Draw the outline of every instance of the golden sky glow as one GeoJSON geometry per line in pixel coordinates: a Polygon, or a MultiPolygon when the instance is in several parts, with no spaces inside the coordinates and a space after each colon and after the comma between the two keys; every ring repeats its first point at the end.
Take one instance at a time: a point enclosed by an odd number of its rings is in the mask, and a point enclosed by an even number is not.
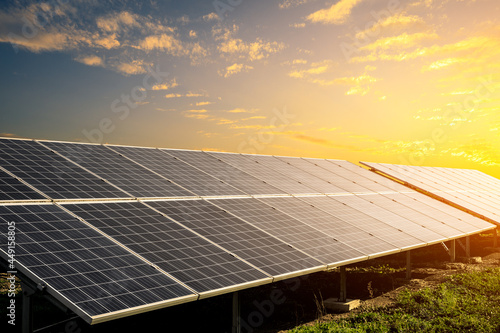
{"type": "Polygon", "coordinates": [[[98,141],[122,144],[330,158],[420,165],[476,168],[500,178],[500,2],[493,0],[327,0],[244,1],[218,9],[211,2],[187,1],[182,4],[154,4],[149,7],[130,2],[119,8],[81,0],[58,6],[37,2],[27,5],[14,2],[0,8],[0,42],[6,86],[2,93],[6,102],[0,125],[0,132],[7,135],[64,140],[98,141]],[[47,24],[38,26],[35,36],[23,36],[23,22],[35,19],[37,13],[45,13],[47,24]],[[169,74],[148,87],[143,84],[150,67],[169,74]],[[112,119],[113,129],[103,131],[100,126],[101,119],[112,119]]]}

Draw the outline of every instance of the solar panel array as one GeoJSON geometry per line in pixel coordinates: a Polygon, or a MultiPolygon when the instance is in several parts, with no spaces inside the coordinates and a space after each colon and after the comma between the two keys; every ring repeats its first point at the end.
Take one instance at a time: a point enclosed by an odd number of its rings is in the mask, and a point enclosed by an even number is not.
{"type": "MultiPolygon", "coordinates": [[[[420,247],[492,229],[493,225],[346,161],[105,145],[0,138],[0,220],[3,224],[14,222],[17,229],[16,237],[18,269],[32,280],[45,286],[49,293],[90,323],[96,323],[150,310],[273,282],[367,259],[420,247]]],[[[2,233],[0,255],[7,260],[6,235],[2,233]]],[[[494,197],[483,191],[482,195],[492,203],[494,197]]]]}
{"type": "Polygon", "coordinates": [[[394,178],[435,197],[453,204],[478,215],[494,223],[500,223],[500,180],[478,171],[469,169],[458,169],[439,167],[428,167],[399,165],[362,162],[367,166],[376,171],[394,178]]]}

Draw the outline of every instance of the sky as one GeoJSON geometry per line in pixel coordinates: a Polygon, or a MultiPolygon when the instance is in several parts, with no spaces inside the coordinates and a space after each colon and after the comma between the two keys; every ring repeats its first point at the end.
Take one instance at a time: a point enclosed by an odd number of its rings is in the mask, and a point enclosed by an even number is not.
{"type": "Polygon", "coordinates": [[[496,0],[235,0],[131,1],[61,0],[37,1],[21,0],[0,2],[0,136],[174,148],[340,159],[346,160],[477,169],[500,178],[500,2],[496,0]]]}

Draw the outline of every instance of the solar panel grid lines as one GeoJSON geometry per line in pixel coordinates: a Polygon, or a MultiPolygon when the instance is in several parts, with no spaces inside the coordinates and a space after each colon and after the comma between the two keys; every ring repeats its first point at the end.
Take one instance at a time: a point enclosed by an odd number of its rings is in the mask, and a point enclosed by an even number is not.
{"type": "Polygon", "coordinates": [[[65,208],[129,250],[142,258],[197,294],[202,298],[216,295],[229,290],[236,290],[248,285],[259,285],[271,282],[271,278],[262,272],[191,231],[141,202],[117,202],[109,203],[66,204],[65,208]]]}
{"type": "Polygon", "coordinates": [[[491,205],[483,203],[476,197],[466,196],[465,194],[455,191],[451,193],[442,190],[433,182],[428,181],[428,175],[427,177],[421,174],[421,172],[408,166],[377,164],[367,163],[370,165],[391,176],[401,178],[411,186],[416,186],[426,191],[432,195],[436,195],[452,203],[479,214],[486,218],[497,221],[500,221],[500,215],[496,214],[495,210],[491,205]]]}
{"type": "Polygon", "coordinates": [[[225,249],[250,263],[273,277],[275,281],[313,272],[324,270],[325,265],[313,258],[282,242],[265,232],[253,226],[205,200],[169,200],[167,201],[149,201],[149,205],[190,229],[204,236],[225,249]]]}
{"type": "Polygon", "coordinates": [[[45,202],[50,201],[50,198],[30,185],[7,170],[0,166],[0,203],[19,202],[31,202],[29,201],[45,202]]]}
{"type": "MultiPolygon", "coordinates": [[[[431,217],[423,213],[429,208],[422,204],[414,204],[412,208],[395,199],[390,199],[382,195],[377,195],[375,196],[371,196],[368,200],[372,203],[414,223],[434,232],[446,238],[453,238],[462,236],[468,232],[457,228],[456,224],[453,226],[449,225],[442,221],[440,223],[436,223],[438,219],[435,217],[431,217]],[[422,208],[422,212],[413,208],[416,206],[422,208]]],[[[399,195],[398,198],[403,196],[399,195]]]]}
{"type": "MultiPolygon", "coordinates": [[[[196,298],[193,293],[167,276],[155,270],[141,260],[54,204],[0,205],[0,220],[4,223],[15,221],[16,231],[16,268],[25,268],[24,272],[47,287],[47,291],[90,323],[94,323],[94,317],[100,315],[107,317],[115,316],[117,312],[143,311],[138,309],[154,302],[167,306],[170,302],[196,298]]],[[[2,244],[6,245],[7,237],[3,232],[0,236],[2,244]]]]}
{"type": "Polygon", "coordinates": [[[500,180],[497,179],[484,173],[482,173],[476,170],[467,170],[459,169],[455,170],[451,168],[447,168],[447,172],[448,171],[452,173],[458,177],[467,177],[466,180],[470,185],[479,184],[486,193],[500,193],[500,180]]]}
{"type": "Polygon", "coordinates": [[[214,152],[206,152],[209,154],[259,179],[264,181],[269,184],[284,191],[289,194],[305,194],[318,193],[315,190],[295,180],[288,177],[253,160],[242,154],[214,152]]]}
{"type": "Polygon", "coordinates": [[[439,242],[445,240],[446,237],[430,229],[418,222],[413,221],[410,216],[402,216],[400,212],[396,214],[397,205],[388,209],[374,203],[375,196],[370,196],[368,199],[360,196],[351,196],[349,197],[335,197],[334,199],[367,213],[385,223],[406,233],[407,234],[424,241],[428,244],[434,242],[439,242]]]}
{"type": "Polygon", "coordinates": [[[326,197],[300,197],[300,199],[316,207],[340,218],[345,221],[356,221],[356,226],[374,236],[390,244],[401,251],[426,245],[427,241],[420,238],[412,236],[408,232],[386,222],[379,216],[373,216],[371,211],[362,210],[351,202],[348,204],[337,199],[344,199],[352,197],[350,196],[330,196],[326,197]]]}
{"type": "MultiPolygon", "coordinates": [[[[449,204],[457,207],[483,219],[496,224],[500,224],[498,215],[492,212],[490,207],[486,207],[477,200],[474,200],[462,195],[458,192],[451,193],[438,190],[434,187],[430,186],[425,183],[425,178],[417,179],[413,178],[416,171],[412,171],[411,167],[398,165],[362,162],[365,165],[386,175],[397,178],[406,183],[409,187],[414,187],[423,191],[429,195],[444,201],[449,204]],[[409,167],[409,172],[404,169],[409,167]]],[[[472,196],[471,192],[468,196],[472,196]]]]}
{"type": "Polygon", "coordinates": [[[215,177],[222,180],[249,195],[287,195],[287,193],[274,187],[262,180],[258,179],[243,171],[203,151],[196,151],[172,149],[159,149],[168,154],[174,156],[185,162],[195,166],[199,169],[214,176],[215,177]]]}
{"type": "Polygon", "coordinates": [[[418,179],[414,179],[416,171],[409,172],[404,169],[404,166],[400,165],[395,165],[395,166],[378,163],[362,163],[369,166],[374,170],[381,172],[383,174],[389,175],[394,178],[404,183],[411,188],[426,192],[430,194],[438,195],[442,198],[459,204],[465,204],[464,200],[444,191],[440,190],[435,187],[425,183],[418,179]]]}
{"type": "Polygon", "coordinates": [[[130,193],[136,198],[149,198],[176,197],[195,196],[193,194],[157,174],[118,154],[105,146],[101,145],[53,142],[44,142],[45,145],[70,159],[78,160],[78,164],[101,176],[116,186],[130,193]]]}
{"type": "Polygon", "coordinates": [[[193,193],[198,196],[217,196],[240,195],[245,195],[245,193],[219,179],[172,155],[168,154],[166,150],[161,149],[126,146],[106,145],[106,147],[128,158],[138,164],[150,170],[171,181],[175,184],[193,193]]]}
{"type": "Polygon", "coordinates": [[[53,203],[58,207],[70,215],[74,217],[84,224],[112,242],[146,263],[151,267],[157,270],[193,293],[199,296],[199,292],[198,292],[190,286],[182,281],[178,279],[173,275],[163,270],[162,268],[135,251],[128,246],[118,241],[116,237],[113,237],[99,228],[94,225],[95,224],[90,223],[88,219],[82,218],[81,214],[78,214],[74,209],[70,209],[70,207],[77,206],[87,205],[91,206],[95,205],[126,204],[130,204],[137,203],[137,201],[130,202],[116,201],[111,201],[99,202],[95,203],[86,201],[88,202],[70,203],[53,203]]]}
{"type": "Polygon", "coordinates": [[[343,192],[342,189],[315,175],[307,171],[297,167],[293,164],[280,158],[281,157],[262,155],[243,155],[255,161],[271,168],[283,175],[297,181],[302,184],[307,184],[307,186],[313,189],[317,193],[329,194],[343,192]]]}
{"type": "Polygon", "coordinates": [[[401,193],[404,195],[394,194],[386,194],[385,196],[390,199],[394,200],[407,206],[418,210],[429,217],[446,224],[450,225],[466,234],[479,230],[487,230],[484,228],[489,228],[491,225],[485,221],[442,202],[438,201],[418,192],[412,193],[401,193]],[[424,208],[416,209],[422,205],[426,205],[424,208]]]}
{"type": "MultiPolygon", "coordinates": [[[[417,166],[415,167],[411,167],[421,173],[422,177],[426,179],[426,181],[433,182],[440,190],[450,191],[450,193],[458,198],[464,198],[464,196],[473,203],[478,206],[495,214],[495,206],[498,207],[497,199],[481,193],[475,193],[472,197],[467,193],[470,191],[470,187],[465,186],[461,184],[464,179],[456,179],[452,182],[450,182],[449,173],[443,172],[439,172],[440,168],[431,169],[424,167],[417,166]]],[[[478,186],[475,183],[474,188],[478,186]]]]}
{"type": "Polygon", "coordinates": [[[363,168],[350,162],[326,159],[328,160],[325,160],[339,167],[336,171],[339,175],[347,179],[356,179],[356,183],[363,187],[364,187],[371,191],[378,193],[388,193],[408,190],[404,186],[385,177],[374,174],[363,168]]]}
{"type": "Polygon", "coordinates": [[[328,179],[338,187],[342,188],[346,192],[354,194],[358,193],[362,193],[371,192],[366,188],[358,184],[352,180],[349,180],[337,174],[335,169],[331,163],[324,159],[302,158],[303,160],[316,166],[328,172],[328,179]]]}
{"type": "Polygon", "coordinates": [[[324,233],[268,205],[263,201],[253,198],[244,198],[240,199],[222,199],[208,200],[213,204],[218,206],[250,224],[270,234],[285,243],[289,244],[293,244],[293,247],[309,255],[330,266],[334,266],[363,257],[363,254],[350,246],[336,240],[324,233]]]}
{"type": "Polygon", "coordinates": [[[51,199],[55,200],[76,199],[128,198],[127,194],[85,170],[71,161],[55,153],[35,140],[15,139],[0,139],[0,166],[14,176],[51,199]]]}
{"type": "Polygon", "coordinates": [[[269,197],[258,199],[276,209],[281,211],[306,224],[326,234],[334,239],[346,244],[354,248],[365,256],[364,260],[394,251],[396,247],[373,235],[359,228],[353,223],[342,219],[302,200],[298,197],[288,198],[269,197]]]}
{"type": "Polygon", "coordinates": [[[441,177],[446,180],[447,183],[457,185],[457,191],[464,191],[464,193],[473,193],[474,196],[478,196],[494,207],[499,207],[500,203],[500,200],[497,195],[492,194],[494,188],[490,186],[491,184],[486,184],[477,178],[473,170],[466,170],[462,169],[462,174],[459,174],[454,170],[450,168],[430,168],[422,167],[422,169],[436,177],[441,177]]]}

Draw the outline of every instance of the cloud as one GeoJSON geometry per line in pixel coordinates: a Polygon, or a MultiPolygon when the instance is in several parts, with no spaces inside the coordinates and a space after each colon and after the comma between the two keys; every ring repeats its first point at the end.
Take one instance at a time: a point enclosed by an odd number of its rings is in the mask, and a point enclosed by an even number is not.
{"type": "Polygon", "coordinates": [[[198,102],[194,105],[198,106],[201,106],[213,104],[213,102],[205,101],[203,102],[198,102]]]}
{"type": "Polygon", "coordinates": [[[354,57],[350,59],[351,63],[371,62],[379,60],[392,61],[405,61],[423,57],[427,57],[437,55],[449,55],[453,54],[455,58],[461,53],[467,54],[467,58],[472,59],[478,63],[487,63],[491,57],[497,57],[500,44],[500,39],[497,37],[478,36],[468,38],[464,40],[453,43],[442,45],[435,45],[428,47],[420,47],[414,42],[412,46],[417,47],[411,51],[401,51],[401,44],[404,42],[395,42],[399,39],[393,39],[394,43],[390,42],[384,46],[376,47],[376,45],[384,45],[380,40],[367,46],[366,49],[370,49],[371,53],[365,56],[354,57]],[[391,43],[391,47],[387,46],[391,43]]]}
{"type": "Polygon", "coordinates": [[[152,90],[156,91],[163,90],[169,90],[169,89],[177,87],[178,85],[175,78],[169,82],[167,83],[157,84],[152,87],[152,90]]]}
{"type": "Polygon", "coordinates": [[[422,68],[422,71],[426,71],[437,70],[445,68],[450,66],[454,64],[466,62],[468,61],[466,59],[454,58],[448,58],[446,59],[439,60],[434,62],[429,65],[422,68]]]}
{"type": "Polygon", "coordinates": [[[75,60],[89,66],[102,66],[104,62],[102,58],[99,57],[94,55],[95,56],[84,56],[76,58],[75,60]]]}
{"type": "Polygon", "coordinates": [[[136,27],[140,27],[139,21],[139,16],[131,13],[127,11],[121,11],[123,12],[114,13],[104,16],[100,17],[96,19],[96,24],[99,29],[105,32],[110,33],[117,32],[121,32],[127,29],[136,27]]]}
{"type": "Polygon", "coordinates": [[[405,13],[396,13],[396,14],[381,20],[375,23],[371,27],[357,33],[355,37],[359,40],[362,40],[368,37],[374,36],[379,34],[386,30],[391,30],[391,31],[403,29],[407,29],[411,26],[419,25],[423,25],[425,24],[424,20],[420,17],[415,15],[408,15],[405,13]]]}
{"type": "Polygon", "coordinates": [[[236,109],[228,110],[227,113],[254,113],[258,111],[257,109],[252,109],[250,110],[242,108],[234,108],[236,109]]]}
{"type": "Polygon", "coordinates": [[[313,23],[334,24],[338,25],[345,23],[350,16],[353,8],[364,0],[340,0],[329,8],[320,10],[313,13],[307,16],[307,20],[313,23]]]}
{"type": "Polygon", "coordinates": [[[420,44],[421,41],[426,40],[437,39],[438,35],[435,33],[420,33],[408,34],[406,32],[397,36],[388,37],[379,39],[376,41],[360,48],[360,50],[367,50],[372,51],[385,50],[406,48],[410,48],[420,44]]]}
{"type": "Polygon", "coordinates": [[[195,93],[190,91],[185,94],[173,93],[172,93],[165,95],[165,98],[169,99],[174,98],[186,97],[190,98],[195,97],[207,97],[209,96],[205,93],[195,93]]]}
{"type": "Polygon", "coordinates": [[[226,78],[238,73],[243,72],[248,72],[248,71],[253,69],[253,67],[247,65],[234,63],[234,64],[227,67],[223,71],[219,71],[219,75],[224,77],[226,78]]]}
{"type": "Polygon", "coordinates": [[[268,58],[270,55],[278,53],[285,48],[285,44],[274,41],[265,41],[261,38],[257,38],[251,42],[245,41],[239,38],[234,37],[237,33],[239,29],[235,24],[234,26],[225,28],[219,27],[214,27],[212,31],[214,38],[218,44],[217,49],[222,56],[227,58],[232,57],[238,59],[245,59],[248,61],[254,61],[268,58]]]}
{"type": "Polygon", "coordinates": [[[202,17],[203,20],[207,22],[216,21],[220,20],[219,19],[219,16],[214,12],[210,12],[212,13],[207,14],[202,17]]]}
{"type": "Polygon", "coordinates": [[[145,68],[147,66],[146,65],[143,60],[133,60],[135,61],[127,62],[120,62],[116,64],[115,65],[116,70],[123,74],[128,75],[132,75],[143,74],[147,72],[145,68]]]}
{"type": "Polygon", "coordinates": [[[282,0],[278,5],[280,9],[286,9],[300,6],[301,5],[308,3],[310,0],[282,0]]]}

